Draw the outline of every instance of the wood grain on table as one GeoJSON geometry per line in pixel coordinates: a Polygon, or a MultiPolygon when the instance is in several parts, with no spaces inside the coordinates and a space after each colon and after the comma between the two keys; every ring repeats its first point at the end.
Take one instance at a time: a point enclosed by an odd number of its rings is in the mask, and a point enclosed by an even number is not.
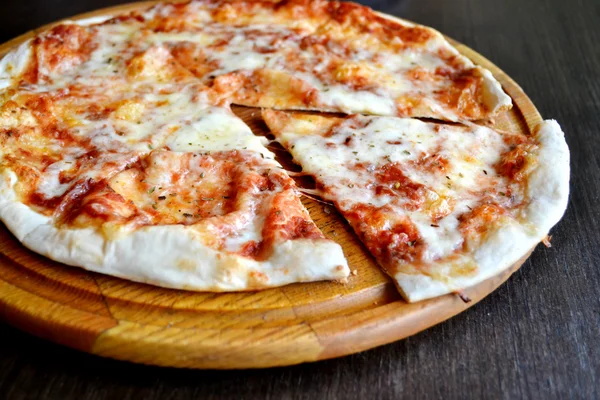
{"type": "MultiPolygon", "coordinates": [[[[432,26],[486,56],[520,84],[545,118],[555,118],[563,125],[572,154],[572,195],[565,218],[553,231],[552,249],[538,248],[530,260],[502,287],[470,310],[430,330],[400,342],[346,358],[293,367],[264,370],[223,372],[174,370],[140,366],[86,355],[40,340],[4,325],[0,328],[0,399],[104,399],[121,398],[174,399],[197,398],[440,398],[598,398],[600,394],[600,261],[600,70],[600,5],[599,1],[519,0],[415,0],[393,1],[379,0],[368,3],[379,10],[432,26]]],[[[0,42],[46,23],[71,15],[119,3],[115,1],[90,0],[68,1],[21,0],[0,5],[0,42]]]]}

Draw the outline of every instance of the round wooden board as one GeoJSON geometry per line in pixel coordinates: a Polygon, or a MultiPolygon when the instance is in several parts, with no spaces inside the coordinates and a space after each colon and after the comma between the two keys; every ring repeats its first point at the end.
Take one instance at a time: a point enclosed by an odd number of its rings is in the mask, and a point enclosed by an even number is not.
{"type": "MultiPolygon", "coordinates": [[[[131,282],[62,265],[26,250],[4,227],[0,227],[0,317],[15,326],[36,335],[70,347],[101,356],[141,363],[173,367],[226,369],[282,366],[348,355],[405,338],[460,313],[493,291],[521,266],[529,254],[506,271],[464,292],[472,301],[466,304],[456,295],[449,295],[413,304],[406,303],[399,295],[390,279],[379,269],[343,219],[333,208],[306,198],[303,201],[317,225],[327,236],[341,244],[348,259],[351,270],[356,270],[347,283],[323,282],[293,285],[256,292],[215,294],[172,290],[131,282]]],[[[505,130],[528,132],[543,119],[530,100],[514,81],[485,58],[462,44],[452,41],[459,51],[477,64],[491,70],[515,103],[513,109],[497,117],[494,126],[505,130]]],[[[259,134],[268,132],[257,109],[234,107],[235,111],[259,134]]],[[[119,6],[79,15],[71,20],[103,15],[113,15],[150,5],[153,1],[119,6]]],[[[0,56],[25,40],[55,24],[50,24],[0,45],[0,56]]],[[[289,163],[289,157],[282,155],[282,163],[289,163]]]]}

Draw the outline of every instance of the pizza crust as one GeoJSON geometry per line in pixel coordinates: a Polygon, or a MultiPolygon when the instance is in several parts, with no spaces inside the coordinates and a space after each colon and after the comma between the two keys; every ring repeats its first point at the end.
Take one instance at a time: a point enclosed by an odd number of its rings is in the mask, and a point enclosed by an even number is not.
{"type": "Polygon", "coordinates": [[[32,54],[31,47],[31,38],[22,43],[15,49],[6,54],[0,61],[0,91],[8,87],[13,83],[12,81],[13,77],[19,76],[24,70],[27,65],[32,54]]]}
{"type": "Polygon", "coordinates": [[[101,16],[97,16],[86,18],[80,19],[72,21],[65,21],[62,23],[74,23],[81,26],[86,26],[103,23],[104,22],[112,18],[114,16],[110,15],[99,15],[101,16]]]}
{"type": "Polygon", "coordinates": [[[484,82],[482,89],[483,100],[485,105],[488,107],[491,115],[496,115],[502,111],[512,109],[512,99],[505,93],[500,84],[493,76],[489,70],[477,66],[477,71],[483,76],[484,82]]]}

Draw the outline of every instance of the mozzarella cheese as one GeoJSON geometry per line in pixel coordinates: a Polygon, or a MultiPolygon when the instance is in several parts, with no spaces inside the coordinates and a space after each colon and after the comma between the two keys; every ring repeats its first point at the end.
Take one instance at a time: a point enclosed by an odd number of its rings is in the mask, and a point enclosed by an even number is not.
{"type": "MultiPolygon", "coordinates": [[[[292,122],[276,137],[293,155],[296,162],[302,166],[304,171],[314,176],[325,189],[323,196],[332,201],[343,211],[350,212],[357,204],[367,204],[379,208],[390,207],[393,214],[408,216],[415,224],[426,245],[426,249],[421,261],[432,262],[451,255],[463,245],[463,238],[458,230],[458,218],[477,205],[485,192],[508,192],[509,180],[496,176],[495,167],[502,153],[509,151],[502,135],[495,131],[482,127],[467,128],[427,123],[418,120],[384,117],[374,118],[357,116],[348,119],[325,134],[298,134],[292,122]],[[375,174],[381,166],[398,163],[408,181],[425,187],[425,203],[416,211],[407,211],[397,193],[377,194],[375,174]],[[431,165],[430,160],[442,159],[445,164],[443,171],[431,165]],[[450,210],[442,210],[445,216],[439,220],[430,216],[445,206],[450,210]]],[[[302,119],[302,132],[314,132],[322,117],[307,116],[302,119]]],[[[407,183],[398,181],[390,184],[401,189],[407,183]]],[[[516,198],[522,193],[513,193],[516,198]]]]}

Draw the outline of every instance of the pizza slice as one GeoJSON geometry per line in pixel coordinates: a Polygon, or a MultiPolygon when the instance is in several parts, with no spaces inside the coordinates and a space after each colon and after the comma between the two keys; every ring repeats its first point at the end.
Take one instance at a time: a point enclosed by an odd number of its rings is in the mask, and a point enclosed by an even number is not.
{"type": "Polygon", "coordinates": [[[415,117],[429,117],[454,121],[488,119],[511,106],[511,101],[489,71],[475,65],[461,54],[438,32],[430,28],[382,16],[366,7],[351,3],[299,0],[268,2],[220,1],[194,1],[183,4],[161,4],[138,15],[147,31],[143,39],[150,43],[159,43],[169,48],[179,63],[208,85],[236,104],[260,107],[415,117]]]}
{"type": "Polygon", "coordinates": [[[336,117],[265,110],[263,116],[270,130],[307,174],[315,178],[319,195],[335,204],[379,263],[394,280],[405,298],[413,302],[466,288],[493,276],[516,262],[546,237],[548,232],[564,213],[568,197],[569,155],[562,131],[555,121],[542,122],[531,136],[500,132],[485,127],[430,123],[412,119],[360,116],[336,117]]]}
{"type": "Polygon", "coordinates": [[[55,218],[57,209],[48,204],[46,209],[55,213],[46,216],[28,203],[26,195],[32,195],[18,190],[19,176],[5,171],[1,189],[3,201],[0,205],[0,216],[25,246],[56,261],[131,280],[167,287],[192,290],[223,291],[252,290],[294,283],[327,279],[342,279],[348,276],[348,268],[340,246],[324,238],[299,200],[294,183],[275,161],[252,151],[188,152],[183,153],[157,150],[117,174],[107,175],[105,179],[88,180],[75,196],[62,200],[67,206],[60,219],[55,218]]]}

